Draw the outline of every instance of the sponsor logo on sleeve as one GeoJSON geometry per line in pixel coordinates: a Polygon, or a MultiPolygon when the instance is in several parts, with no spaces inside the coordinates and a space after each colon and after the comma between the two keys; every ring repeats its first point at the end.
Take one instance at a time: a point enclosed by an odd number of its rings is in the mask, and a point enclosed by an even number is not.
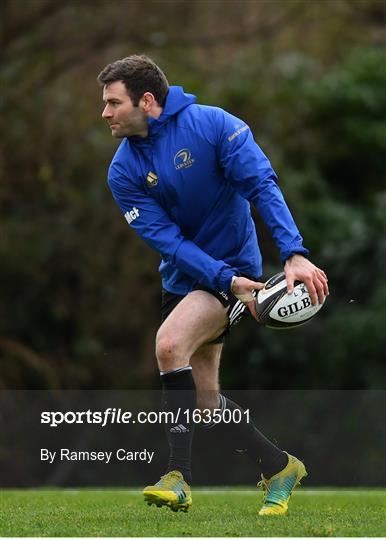
{"type": "Polygon", "coordinates": [[[191,157],[191,152],[189,149],[185,148],[177,152],[174,157],[174,163],[176,170],[178,170],[192,166],[195,161],[195,159],[191,157]]]}
{"type": "MultiPolygon", "coordinates": [[[[247,125],[243,125],[245,126],[240,127],[233,133],[228,137],[228,141],[230,142],[243,132],[249,129],[249,126],[247,125]]],[[[237,123],[235,127],[239,126],[237,125],[237,123]]]]}
{"type": "Polygon", "coordinates": [[[139,211],[136,207],[132,207],[134,208],[130,211],[127,211],[124,215],[124,216],[127,221],[129,225],[140,215],[139,211]]]}

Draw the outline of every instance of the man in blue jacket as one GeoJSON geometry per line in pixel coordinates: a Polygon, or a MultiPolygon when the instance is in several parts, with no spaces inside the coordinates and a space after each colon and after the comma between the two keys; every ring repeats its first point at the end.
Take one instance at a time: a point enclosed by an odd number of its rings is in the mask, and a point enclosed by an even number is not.
{"type": "MultiPolygon", "coordinates": [[[[198,105],[194,96],[185,93],[181,87],[170,86],[164,74],[152,60],[145,56],[133,55],[106,66],[97,78],[103,88],[104,109],[101,117],[107,120],[113,137],[123,139],[109,167],[108,182],[114,197],[130,227],[162,257],[160,268],[163,289],[162,322],[156,337],[156,355],[162,383],[164,409],[172,413],[174,420],[166,427],[171,456],[166,472],[156,484],[145,488],[144,494],[146,502],[169,506],[173,510],[187,510],[191,504],[191,447],[194,428],[192,413],[195,409],[218,411],[241,409],[237,404],[220,394],[218,375],[224,336],[232,325],[249,312],[255,317],[254,292],[264,286],[257,280],[262,274],[262,261],[249,204],[254,205],[267,225],[280,252],[290,293],[295,280],[305,281],[314,304],[323,302],[328,293],[327,276],[305,257],[308,252],[277,184],[277,178],[267,158],[255,142],[247,124],[220,108],[198,105]]],[[[261,469],[265,498],[259,515],[278,515],[286,513],[291,492],[306,472],[302,462],[278,448],[246,420],[229,426],[231,439],[238,448],[245,448],[261,469]]],[[[213,421],[205,425],[218,430],[219,424],[213,421]]]]}

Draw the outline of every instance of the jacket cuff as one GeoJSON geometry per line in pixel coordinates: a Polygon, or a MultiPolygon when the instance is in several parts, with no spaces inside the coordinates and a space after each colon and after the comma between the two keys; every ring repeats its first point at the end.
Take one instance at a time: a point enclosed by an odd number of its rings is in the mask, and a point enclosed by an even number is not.
{"type": "Polygon", "coordinates": [[[216,286],[217,290],[221,292],[222,291],[226,293],[230,292],[231,285],[231,281],[233,276],[239,276],[239,271],[235,268],[230,267],[226,267],[220,271],[217,277],[217,281],[216,286]]]}
{"type": "Polygon", "coordinates": [[[291,257],[296,254],[300,254],[304,256],[304,257],[308,257],[309,253],[308,249],[302,246],[300,246],[295,248],[295,247],[282,252],[281,255],[281,260],[283,264],[291,257]]]}

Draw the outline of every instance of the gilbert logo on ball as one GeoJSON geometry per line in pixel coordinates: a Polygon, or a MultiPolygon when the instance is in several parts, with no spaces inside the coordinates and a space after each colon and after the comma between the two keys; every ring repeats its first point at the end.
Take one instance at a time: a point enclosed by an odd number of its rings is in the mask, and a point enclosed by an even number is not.
{"type": "Polygon", "coordinates": [[[264,288],[258,292],[256,300],[256,309],[259,322],[270,328],[279,329],[284,329],[299,326],[311,320],[321,308],[323,304],[312,305],[309,293],[305,284],[299,281],[295,282],[294,289],[292,294],[287,294],[287,283],[284,272],[282,272],[270,278],[265,284],[264,288]]]}

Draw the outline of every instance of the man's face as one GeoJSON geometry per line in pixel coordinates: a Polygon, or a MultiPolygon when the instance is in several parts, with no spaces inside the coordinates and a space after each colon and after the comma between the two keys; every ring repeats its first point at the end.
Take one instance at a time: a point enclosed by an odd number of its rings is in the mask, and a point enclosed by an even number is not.
{"type": "Polygon", "coordinates": [[[136,135],[146,137],[148,132],[147,116],[141,108],[141,101],[136,108],[127,92],[123,81],[117,81],[112,83],[105,85],[103,91],[103,99],[105,107],[102,113],[102,118],[106,119],[111,129],[112,137],[121,138],[136,135]]]}

